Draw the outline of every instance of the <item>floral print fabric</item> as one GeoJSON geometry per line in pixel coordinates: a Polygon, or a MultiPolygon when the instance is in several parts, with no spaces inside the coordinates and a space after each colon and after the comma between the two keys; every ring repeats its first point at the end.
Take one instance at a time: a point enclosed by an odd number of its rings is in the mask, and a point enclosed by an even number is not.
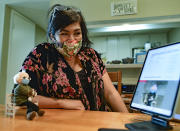
{"type": "MultiPolygon", "coordinates": [[[[25,60],[22,66],[22,70],[26,70],[26,72],[31,76],[30,86],[36,90],[39,95],[61,99],[74,99],[81,100],[84,105],[86,110],[90,110],[90,105],[85,92],[80,81],[78,74],[73,71],[73,70],[66,61],[63,56],[59,53],[54,44],[46,43],[42,43],[35,47],[30,53],[25,60]]],[[[106,104],[104,96],[104,87],[102,77],[106,70],[104,65],[99,55],[94,49],[90,48],[83,48],[83,50],[81,49],[77,55],[80,60],[86,75],[88,83],[86,88],[92,88],[92,98],[95,104],[95,109],[93,110],[98,110],[105,111],[106,104]]]]}

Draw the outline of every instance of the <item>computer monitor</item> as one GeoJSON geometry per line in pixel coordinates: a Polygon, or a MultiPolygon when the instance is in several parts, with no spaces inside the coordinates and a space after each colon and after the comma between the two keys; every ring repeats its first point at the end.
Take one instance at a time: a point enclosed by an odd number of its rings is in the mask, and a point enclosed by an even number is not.
{"type": "Polygon", "coordinates": [[[180,42],[177,43],[175,43],[160,47],[152,49],[150,49],[147,53],[137,84],[130,106],[130,108],[138,110],[144,113],[146,113],[152,116],[152,120],[149,122],[145,122],[126,124],[125,126],[130,129],[138,129],[136,128],[143,129],[142,125],[148,129],[144,129],[146,130],[150,129],[151,130],[157,130],[162,129],[164,130],[173,128],[168,124],[168,119],[172,118],[178,92],[179,88],[180,80],[180,42]]]}

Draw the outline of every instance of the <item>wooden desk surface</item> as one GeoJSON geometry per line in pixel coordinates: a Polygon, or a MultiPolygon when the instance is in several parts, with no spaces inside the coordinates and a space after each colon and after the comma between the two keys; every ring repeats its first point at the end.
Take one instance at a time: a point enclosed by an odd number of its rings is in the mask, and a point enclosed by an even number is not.
{"type": "MultiPolygon", "coordinates": [[[[149,116],[143,114],[129,113],[106,112],[94,111],[86,111],[72,110],[52,109],[45,109],[46,112],[44,116],[36,118],[32,121],[30,121],[26,120],[25,115],[26,110],[25,109],[21,109],[21,111],[16,114],[15,118],[10,118],[5,116],[4,113],[4,109],[1,105],[0,108],[0,130],[3,131],[34,131],[32,130],[41,131],[71,131],[97,131],[99,127],[100,128],[108,128],[125,129],[124,123],[138,122],[140,119],[145,120],[150,120],[149,116]]],[[[180,123],[174,123],[174,122],[170,124],[174,126],[173,130],[176,131],[180,131],[180,123]]]]}

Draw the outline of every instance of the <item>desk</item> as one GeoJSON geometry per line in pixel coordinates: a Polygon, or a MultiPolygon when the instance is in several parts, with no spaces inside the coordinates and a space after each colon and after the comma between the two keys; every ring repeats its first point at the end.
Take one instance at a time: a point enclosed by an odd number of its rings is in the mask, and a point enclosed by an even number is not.
{"type": "MultiPolygon", "coordinates": [[[[5,117],[4,113],[4,109],[0,104],[0,130],[3,131],[34,131],[32,130],[41,131],[97,131],[99,127],[100,128],[110,128],[125,129],[124,123],[128,123],[135,122],[139,121],[137,119],[149,120],[151,117],[143,114],[131,113],[105,112],[95,111],[66,110],[60,109],[45,109],[46,113],[43,117],[36,118],[32,121],[29,121],[25,119],[25,109],[21,109],[22,111],[17,113],[15,118],[11,118],[5,117]]],[[[175,131],[179,131],[180,129],[180,122],[179,124],[175,123],[170,123],[174,125],[175,125],[173,130],[175,131]]]]}

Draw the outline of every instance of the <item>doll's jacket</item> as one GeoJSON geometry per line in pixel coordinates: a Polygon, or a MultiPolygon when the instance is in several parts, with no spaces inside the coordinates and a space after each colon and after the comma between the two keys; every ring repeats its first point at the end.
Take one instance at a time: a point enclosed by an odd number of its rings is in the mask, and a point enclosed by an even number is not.
{"type": "Polygon", "coordinates": [[[31,87],[28,85],[20,84],[16,86],[14,90],[14,100],[13,100],[16,105],[20,105],[24,103],[28,100],[28,97],[32,96],[33,91],[31,87]]]}

